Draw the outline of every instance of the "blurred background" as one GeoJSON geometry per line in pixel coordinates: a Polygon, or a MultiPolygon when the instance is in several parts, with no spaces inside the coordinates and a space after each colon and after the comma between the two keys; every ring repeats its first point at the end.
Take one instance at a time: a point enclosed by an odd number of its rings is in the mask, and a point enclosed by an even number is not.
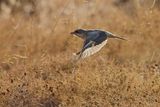
{"type": "Polygon", "coordinates": [[[0,107],[136,107],[158,107],[160,104],[160,43],[160,0],[64,0],[0,0],[0,107]],[[109,31],[117,35],[127,38],[127,42],[111,39],[105,47],[98,53],[75,64],[71,63],[72,54],[79,51],[83,42],[83,41],[70,35],[71,32],[78,28],[91,29],[101,29],[109,31]]]}
{"type": "MultiPolygon", "coordinates": [[[[1,0],[0,3],[0,7],[1,19],[14,18],[13,16],[18,15],[22,15],[27,18],[28,17],[36,17],[36,20],[33,20],[37,22],[39,26],[49,27],[49,29],[54,29],[50,27],[59,20],[61,19],[61,23],[73,23],[77,21],[80,21],[80,23],[76,25],[79,27],[86,25],[89,25],[90,19],[90,18],[94,19],[96,17],[100,18],[100,15],[105,14],[104,21],[106,17],[107,18],[111,17],[111,15],[116,14],[116,11],[119,10],[119,12],[124,12],[132,19],[134,19],[134,16],[139,12],[138,8],[139,9],[149,10],[153,8],[159,8],[160,1],[158,0],[112,0],[104,1],[106,0],[101,1],[95,0],[76,0],[70,1],[72,0],[65,1],[59,0],[61,1],[53,0],[45,0],[47,1],[41,0],[1,0]],[[96,13],[101,12],[98,14],[96,13]]],[[[100,20],[102,19],[98,19],[96,20],[100,20]]]]}

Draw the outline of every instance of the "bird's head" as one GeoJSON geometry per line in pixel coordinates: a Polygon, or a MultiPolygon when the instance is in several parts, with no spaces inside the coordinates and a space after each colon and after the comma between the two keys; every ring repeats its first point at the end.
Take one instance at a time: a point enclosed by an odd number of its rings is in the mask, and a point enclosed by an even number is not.
{"type": "Polygon", "coordinates": [[[78,29],[70,33],[73,35],[75,35],[81,38],[85,38],[86,30],[80,29],[78,29]]]}

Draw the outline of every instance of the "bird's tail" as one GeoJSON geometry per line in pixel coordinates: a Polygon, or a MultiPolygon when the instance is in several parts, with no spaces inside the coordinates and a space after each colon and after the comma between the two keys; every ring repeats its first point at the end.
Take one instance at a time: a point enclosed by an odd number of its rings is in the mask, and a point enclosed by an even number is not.
{"type": "Polygon", "coordinates": [[[109,32],[105,32],[107,33],[109,38],[115,38],[123,40],[128,40],[122,37],[116,36],[116,35],[109,32]]]}

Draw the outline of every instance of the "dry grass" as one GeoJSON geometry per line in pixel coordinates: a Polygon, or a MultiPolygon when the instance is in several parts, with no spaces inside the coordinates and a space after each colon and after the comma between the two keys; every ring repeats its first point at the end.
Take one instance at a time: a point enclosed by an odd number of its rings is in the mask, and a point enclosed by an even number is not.
{"type": "Polygon", "coordinates": [[[138,10],[135,16],[129,16],[124,12],[110,4],[106,5],[104,0],[102,4],[98,2],[93,5],[97,9],[89,10],[84,13],[81,7],[83,5],[80,0],[76,2],[77,6],[77,10],[71,11],[64,10],[69,14],[62,14],[56,26],[55,31],[50,32],[49,28],[53,28],[56,22],[50,21],[50,27],[39,27],[37,16],[25,17],[21,15],[15,15],[11,18],[4,20],[0,20],[1,25],[0,28],[0,101],[0,107],[57,107],[55,106],[64,107],[143,107],[158,107],[160,104],[160,44],[160,11],[155,9],[151,11],[147,10],[138,10]],[[115,40],[109,40],[108,44],[98,53],[75,64],[71,63],[70,60],[72,53],[78,51],[81,46],[81,40],[70,35],[70,32],[78,27],[88,28],[100,28],[105,29],[120,35],[123,35],[130,40],[126,42],[115,40]],[[14,28],[19,22],[18,26],[14,31],[14,28]],[[83,18],[82,14],[85,14],[83,18]]]}

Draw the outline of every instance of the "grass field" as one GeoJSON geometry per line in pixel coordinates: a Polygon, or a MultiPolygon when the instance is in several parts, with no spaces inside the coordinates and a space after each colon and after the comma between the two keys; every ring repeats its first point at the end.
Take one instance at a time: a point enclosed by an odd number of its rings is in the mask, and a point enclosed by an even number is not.
{"type": "Polygon", "coordinates": [[[160,11],[154,7],[152,10],[142,8],[130,9],[126,11],[126,7],[119,7],[113,4],[112,0],[107,1],[103,0],[100,3],[98,0],[85,2],[78,0],[75,3],[71,2],[61,2],[57,0],[54,4],[56,10],[52,9],[51,13],[47,10],[37,13],[31,16],[25,15],[20,12],[10,15],[10,17],[5,19],[1,17],[0,24],[0,107],[158,107],[160,104],[160,29],[160,11]],[[73,64],[71,61],[72,53],[78,52],[80,49],[82,44],[82,40],[71,35],[70,32],[78,28],[91,29],[104,29],[129,39],[125,41],[110,39],[107,45],[99,52],[90,57],[73,64]]]}

